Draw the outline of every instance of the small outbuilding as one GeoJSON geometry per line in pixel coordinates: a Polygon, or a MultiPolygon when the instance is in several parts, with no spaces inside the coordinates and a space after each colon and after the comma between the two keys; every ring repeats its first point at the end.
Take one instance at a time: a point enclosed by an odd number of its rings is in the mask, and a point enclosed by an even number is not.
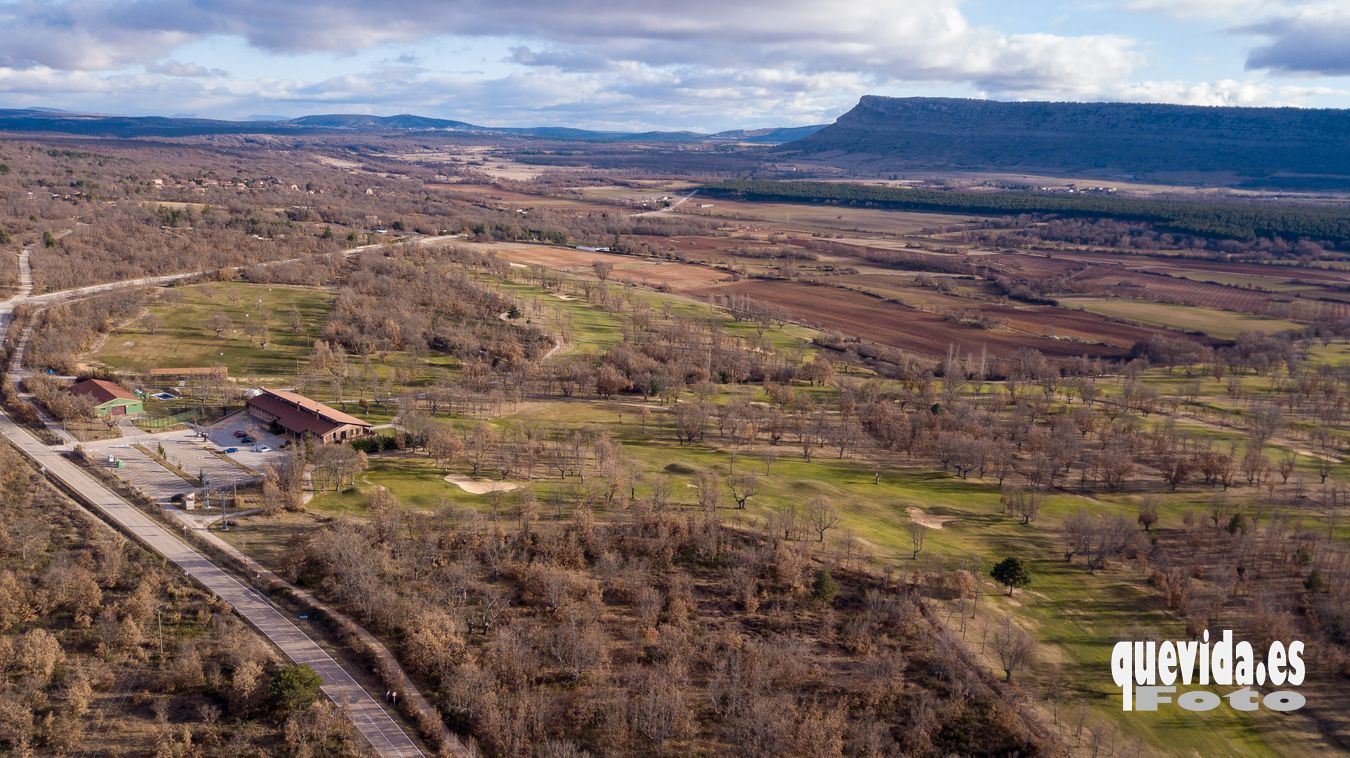
{"type": "Polygon", "coordinates": [[[99,417],[134,415],[143,413],[143,401],[129,390],[116,383],[99,379],[82,379],[69,386],[70,393],[89,399],[99,417]]]}

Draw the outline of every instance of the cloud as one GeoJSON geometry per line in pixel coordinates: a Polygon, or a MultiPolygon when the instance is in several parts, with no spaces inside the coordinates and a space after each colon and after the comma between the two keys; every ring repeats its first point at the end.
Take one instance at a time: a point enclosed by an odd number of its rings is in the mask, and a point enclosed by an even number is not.
{"type": "Polygon", "coordinates": [[[1327,76],[1350,76],[1350,5],[1344,0],[1199,0],[1133,0],[1125,5],[1130,10],[1163,14],[1184,19],[1201,19],[1220,23],[1229,34],[1258,37],[1264,41],[1247,52],[1246,70],[1268,70],[1276,73],[1327,76]]]}
{"type": "MultiPolygon", "coordinates": [[[[221,117],[264,112],[304,113],[338,108],[360,112],[415,112],[503,125],[551,123],[609,128],[717,128],[830,121],[863,94],[970,93],[1005,99],[1093,100],[1118,99],[1241,104],[1310,102],[1340,91],[1272,86],[1261,75],[1211,82],[1133,81],[1147,63],[1139,41],[1120,34],[1011,33],[972,21],[961,0],[859,0],[842,4],[811,0],[659,0],[402,0],[396,3],[367,0],[0,0],[0,90],[17,102],[47,104],[107,110],[190,110],[221,117]],[[209,66],[225,63],[184,45],[221,38],[250,45],[262,63],[296,75],[243,78],[209,66]],[[303,56],[301,65],[289,66],[289,56],[303,56]]],[[[1292,0],[1112,0],[1114,6],[1198,20],[1239,35],[1260,35],[1262,47],[1252,52],[1248,67],[1276,72],[1341,70],[1343,56],[1330,29],[1342,28],[1307,14],[1316,5],[1292,0]]],[[[265,70],[239,61],[231,70],[265,70]]]]}
{"type": "Polygon", "coordinates": [[[1246,63],[1248,69],[1264,69],[1278,72],[1330,76],[1350,76],[1350,7],[1342,3],[1326,3],[1296,9],[1290,14],[1264,20],[1244,27],[1240,30],[1267,39],[1266,43],[1251,50],[1246,63]]]}
{"type": "Polygon", "coordinates": [[[817,0],[688,0],[673,7],[668,1],[546,0],[404,0],[398,3],[334,0],[318,3],[241,0],[184,3],[173,0],[23,0],[0,8],[0,65],[38,65],[75,70],[111,69],[133,62],[149,63],[177,44],[214,35],[238,35],[258,49],[281,53],[340,51],[443,37],[494,37],[536,40],[546,45],[514,47],[511,58],[519,64],[573,71],[599,71],[627,61],[654,67],[701,66],[711,69],[783,67],[806,73],[860,72],[882,81],[922,80],[971,81],[990,87],[1017,79],[1043,84],[1063,79],[1074,92],[1128,73],[1130,40],[1112,35],[1063,36],[1046,34],[1009,35],[992,28],[972,25],[962,12],[960,0],[932,0],[902,4],[890,2],[821,3],[817,0]],[[73,37],[79,44],[50,44],[73,37]]]}
{"type": "Polygon", "coordinates": [[[1288,0],[1134,0],[1125,4],[1126,9],[1142,12],[1159,13],[1181,18],[1201,18],[1216,19],[1232,23],[1240,19],[1253,19],[1287,11],[1298,3],[1288,0]]]}
{"type": "Polygon", "coordinates": [[[176,77],[208,78],[228,76],[228,72],[221,69],[209,69],[201,65],[192,63],[185,63],[170,59],[145,65],[145,72],[176,77]]]}
{"type": "Polygon", "coordinates": [[[561,51],[556,49],[536,51],[527,46],[511,47],[509,61],[527,66],[550,67],[565,71],[601,71],[615,68],[615,63],[598,51],[586,50],[561,51]]]}
{"type": "Polygon", "coordinates": [[[44,67],[65,70],[109,70],[132,64],[153,61],[169,50],[191,40],[192,34],[159,25],[140,27],[127,24],[110,2],[48,3],[41,0],[18,0],[14,2],[0,2],[0,66],[15,68],[44,67]]]}
{"type": "Polygon", "coordinates": [[[1334,95],[1348,95],[1347,91],[1329,87],[1278,85],[1262,80],[1239,80],[1226,79],[1212,82],[1148,81],[1125,85],[1113,93],[1113,97],[1122,101],[1215,106],[1307,106],[1318,98],[1334,95]]]}

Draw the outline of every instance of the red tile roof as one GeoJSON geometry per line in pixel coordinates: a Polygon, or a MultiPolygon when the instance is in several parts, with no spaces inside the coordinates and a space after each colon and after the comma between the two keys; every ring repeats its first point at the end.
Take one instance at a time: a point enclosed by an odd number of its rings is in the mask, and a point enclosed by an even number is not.
{"type": "Polygon", "coordinates": [[[370,427],[370,423],[298,394],[286,391],[264,389],[261,393],[248,399],[248,404],[276,417],[282,426],[295,433],[307,432],[321,436],[343,425],[370,427]]]}
{"type": "Polygon", "coordinates": [[[69,387],[70,392],[87,398],[97,406],[116,399],[137,400],[136,395],[117,384],[99,379],[81,379],[69,387]]]}

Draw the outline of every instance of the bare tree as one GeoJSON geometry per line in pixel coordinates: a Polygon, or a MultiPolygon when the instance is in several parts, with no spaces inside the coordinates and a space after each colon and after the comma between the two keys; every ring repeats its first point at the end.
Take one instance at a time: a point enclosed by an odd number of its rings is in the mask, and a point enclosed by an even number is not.
{"type": "Polygon", "coordinates": [[[1143,527],[1145,531],[1150,531],[1152,526],[1159,520],[1159,510],[1158,497],[1151,495],[1146,497],[1140,505],[1137,519],[1139,524],[1143,527]]]}
{"type": "Polygon", "coordinates": [[[427,439],[427,452],[442,467],[446,468],[463,453],[465,447],[463,441],[450,426],[438,424],[433,427],[427,439]]]}
{"type": "Polygon", "coordinates": [[[720,477],[715,471],[707,470],[699,474],[697,485],[699,506],[707,512],[715,511],[720,501],[720,477]]]}
{"type": "Polygon", "coordinates": [[[1279,458],[1277,464],[1277,470],[1280,476],[1282,484],[1287,484],[1290,476],[1296,468],[1298,455],[1296,451],[1290,450],[1286,450],[1279,458]]]}
{"type": "Polygon", "coordinates": [[[837,526],[840,521],[840,516],[829,500],[823,497],[817,497],[812,500],[808,507],[808,518],[812,528],[818,535],[818,541],[823,543],[826,531],[837,526]]]}
{"type": "Polygon", "coordinates": [[[206,326],[213,331],[216,338],[220,338],[227,329],[231,328],[232,322],[228,315],[222,312],[215,312],[206,321],[206,326]]]}
{"type": "Polygon", "coordinates": [[[1016,671],[1022,668],[1034,658],[1036,644],[1034,639],[1022,629],[1008,621],[1003,628],[995,632],[992,641],[995,652],[1005,673],[1005,682],[1012,682],[1016,671]]]}
{"type": "Polygon", "coordinates": [[[912,521],[908,526],[910,540],[913,548],[912,559],[916,560],[923,548],[926,537],[929,528],[916,521],[912,521]]]}
{"type": "Polygon", "coordinates": [[[748,500],[758,492],[760,482],[760,478],[752,473],[748,473],[733,476],[728,479],[728,487],[738,510],[746,510],[748,500]]]}

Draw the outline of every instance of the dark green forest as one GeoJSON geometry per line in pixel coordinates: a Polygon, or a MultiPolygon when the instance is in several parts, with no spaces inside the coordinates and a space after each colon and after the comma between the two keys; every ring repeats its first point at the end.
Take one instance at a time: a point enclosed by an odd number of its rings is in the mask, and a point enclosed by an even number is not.
{"type": "Polygon", "coordinates": [[[704,186],[700,191],[707,195],[766,201],[842,204],[904,210],[991,215],[1045,214],[1140,221],[1151,224],[1161,230],[1209,237],[1251,240],[1261,237],[1316,240],[1343,250],[1350,250],[1350,208],[1252,202],[1069,195],[1034,192],[965,192],[804,181],[756,181],[732,180],[704,186]]]}

